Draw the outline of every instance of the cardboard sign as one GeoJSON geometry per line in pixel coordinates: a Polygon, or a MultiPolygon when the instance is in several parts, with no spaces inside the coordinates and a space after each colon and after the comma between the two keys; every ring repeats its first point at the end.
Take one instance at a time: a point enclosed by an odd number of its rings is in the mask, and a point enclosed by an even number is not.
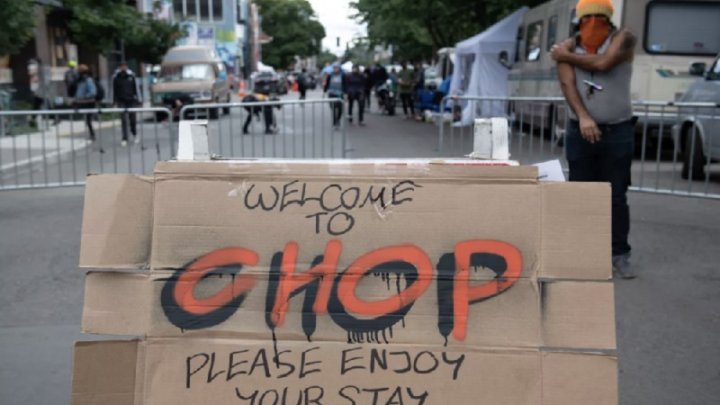
{"type": "Polygon", "coordinates": [[[492,167],[474,161],[326,162],[159,162],[152,178],[127,175],[90,176],[87,182],[80,265],[94,270],[87,275],[82,329],[87,333],[135,336],[140,339],[76,343],[72,404],[173,404],[210,403],[263,405],[274,404],[617,404],[614,314],[610,256],[610,190],[606,184],[574,183],[539,183],[535,167],[492,167]]]}

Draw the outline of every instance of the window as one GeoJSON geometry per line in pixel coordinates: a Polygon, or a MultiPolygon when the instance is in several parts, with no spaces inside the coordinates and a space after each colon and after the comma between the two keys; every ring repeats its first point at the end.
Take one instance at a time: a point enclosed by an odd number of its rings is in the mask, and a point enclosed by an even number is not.
{"type": "Polygon", "coordinates": [[[222,21],[223,19],[223,0],[210,0],[211,2],[212,13],[212,17],[214,21],[222,21]]]}
{"type": "Polygon", "coordinates": [[[652,54],[709,55],[715,55],[720,52],[720,2],[683,2],[679,1],[667,2],[652,1],[648,4],[646,12],[646,29],[644,41],[645,50],[652,54]]]}
{"type": "Polygon", "coordinates": [[[210,19],[210,0],[199,0],[200,10],[200,20],[203,21],[209,21],[210,19]]]}
{"type": "Polygon", "coordinates": [[[191,21],[223,21],[223,10],[223,0],[173,0],[173,13],[176,21],[190,20],[191,21]]]}
{"type": "Polygon", "coordinates": [[[707,74],[707,79],[710,80],[720,80],[720,57],[718,57],[715,61],[713,65],[710,69],[707,74]]]}
{"type": "Polygon", "coordinates": [[[554,15],[549,19],[548,26],[548,34],[546,48],[548,52],[557,41],[557,34],[558,16],[554,15]]]}
{"type": "Polygon", "coordinates": [[[184,7],[184,0],[173,0],[173,12],[174,20],[177,21],[182,21],[185,14],[184,7]]]}
{"type": "Polygon", "coordinates": [[[542,36],[543,22],[541,21],[529,25],[527,30],[526,45],[526,50],[525,57],[526,61],[534,62],[539,60],[542,52],[542,36]]]}
{"type": "Polygon", "coordinates": [[[215,80],[215,74],[211,65],[205,64],[188,64],[190,65],[170,66],[162,67],[159,78],[159,82],[172,82],[190,80],[215,80]]]}
{"type": "Polygon", "coordinates": [[[237,3],[237,23],[242,24],[244,24],[247,20],[247,11],[248,7],[247,2],[246,0],[238,0],[237,3]]]}
{"type": "Polygon", "coordinates": [[[185,18],[191,20],[195,20],[197,17],[197,0],[185,0],[185,15],[184,13],[185,18]]]}

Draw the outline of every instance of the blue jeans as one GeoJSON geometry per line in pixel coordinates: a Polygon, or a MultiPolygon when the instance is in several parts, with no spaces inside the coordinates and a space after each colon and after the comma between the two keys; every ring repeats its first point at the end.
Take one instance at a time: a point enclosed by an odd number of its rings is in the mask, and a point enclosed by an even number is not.
{"type": "Polygon", "coordinates": [[[602,134],[599,142],[592,144],[582,138],[577,121],[570,120],[566,135],[566,153],[570,171],[570,181],[599,182],[610,182],[612,191],[612,252],[613,256],[629,253],[631,249],[628,240],[630,228],[630,214],[627,199],[627,191],[631,183],[631,167],[634,149],[634,130],[636,118],[616,124],[598,124],[602,134]]]}

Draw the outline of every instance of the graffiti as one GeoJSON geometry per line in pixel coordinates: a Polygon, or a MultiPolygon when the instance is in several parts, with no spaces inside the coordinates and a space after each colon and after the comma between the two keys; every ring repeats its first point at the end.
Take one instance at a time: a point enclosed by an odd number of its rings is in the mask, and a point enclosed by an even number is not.
{"type": "MultiPolygon", "coordinates": [[[[437,289],[438,331],[447,341],[450,334],[458,341],[466,340],[470,306],[501,294],[513,286],[521,275],[523,263],[521,254],[517,248],[505,242],[490,240],[470,240],[457,243],[453,252],[441,255],[435,266],[425,251],[412,244],[384,247],[362,254],[342,272],[338,272],[338,264],[342,251],[342,243],[335,239],[327,243],[323,254],[316,256],[307,270],[301,272],[297,269],[299,246],[297,242],[289,242],[282,251],[274,254],[271,259],[265,302],[266,324],[272,331],[283,326],[291,298],[303,293],[302,328],[309,341],[315,332],[318,316],[327,315],[348,334],[348,343],[387,342],[392,336],[392,328],[399,322],[405,323],[405,318],[417,300],[426,294],[434,279],[437,289]],[[390,287],[390,278],[395,277],[396,292],[383,300],[364,300],[358,296],[357,289],[361,280],[372,275],[381,276],[390,287]],[[493,279],[475,284],[470,282],[471,271],[480,267],[488,268],[496,274],[493,279]]],[[[224,322],[238,311],[248,294],[256,285],[255,275],[241,273],[244,267],[257,265],[260,259],[255,251],[238,247],[231,247],[210,252],[177,271],[166,280],[161,292],[161,306],[170,323],[184,330],[204,329],[224,322]],[[231,282],[212,296],[199,299],[193,295],[199,282],[213,274],[230,275],[231,282]]]]}
{"type": "Polygon", "coordinates": [[[339,184],[330,184],[326,186],[317,194],[313,194],[308,191],[308,184],[296,180],[283,184],[280,188],[270,184],[263,190],[258,190],[255,184],[249,186],[244,197],[244,205],[246,209],[281,212],[294,205],[302,207],[308,204],[313,204],[317,206],[318,211],[304,217],[313,220],[315,234],[325,232],[333,237],[348,233],[355,225],[355,219],[351,212],[371,205],[381,211],[413,201],[409,195],[422,186],[410,180],[400,181],[391,186],[369,186],[365,187],[357,186],[345,187],[339,184]]]}

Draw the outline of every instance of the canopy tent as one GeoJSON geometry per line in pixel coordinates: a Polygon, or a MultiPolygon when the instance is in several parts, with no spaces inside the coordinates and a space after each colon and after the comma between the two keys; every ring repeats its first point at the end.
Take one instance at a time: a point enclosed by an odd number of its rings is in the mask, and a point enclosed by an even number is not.
{"type": "Polygon", "coordinates": [[[271,66],[263,64],[261,61],[258,61],[257,66],[257,70],[260,72],[275,72],[275,69],[271,66]]]}
{"type": "MultiPolygon", "coordinates": [[[[455,49],[455,65],[453,77],[450,88],[450,95],[458,95],[480,97],[508,97],[508,79],[509,69],[499,61],[500,52],[506,52],[508,62],[515,59],[516,40],[517,32],[528,7],[523,7],[479,34],[456,44],[455,49]]],[[[497,102],[464,102],[463,106],[462,117],[458,125],[471,125],[476,117],[482,117],[505,116],[505,103],[497,102]]]]}

